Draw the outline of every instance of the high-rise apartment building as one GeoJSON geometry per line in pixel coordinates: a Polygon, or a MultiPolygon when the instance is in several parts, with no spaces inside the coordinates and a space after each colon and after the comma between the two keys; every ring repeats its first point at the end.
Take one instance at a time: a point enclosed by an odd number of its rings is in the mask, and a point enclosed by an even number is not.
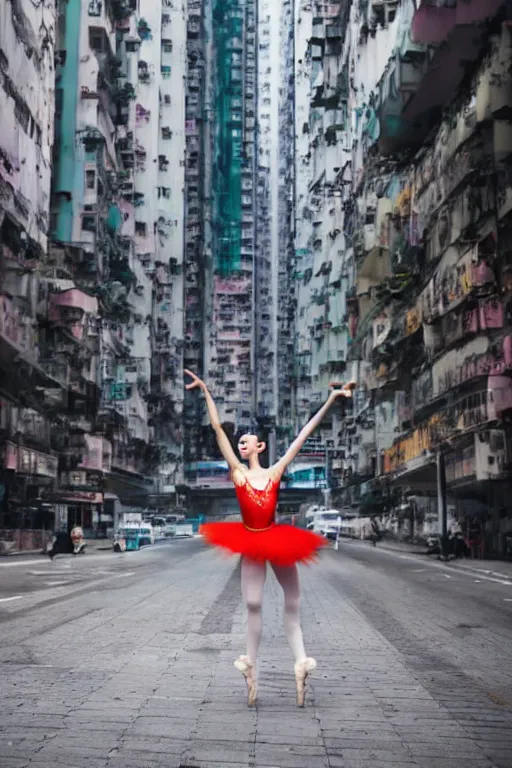
{"type": "MultiPolygon", "coordinates": [[[[192,220],[186,221],[191,233],[190,254],[202,266],[197,294],[192,282],[187,290],[186,308],[187,326],[196,339],[188,359],[206,377],[227,431],[255,429],[269,439],[270,454],[274,456],[279,424],[290,421],[291,407],[292,340],[289,331],[295,301],[289,286],[289,265],[293,258],[293,70],[293,28],[291,3],[244,0],[203,2],[198,20],[202,32],[188,43],[201,67],[202,87],[199,100],[193,97],[189,109],[200,109],[200,117],[190,114],[191,126],[201,138],[195,153],[202,182],[197,237],[192,245],[192,220]]],[[[187,452],[190,463],[217,454],[212,435],[201,415],[205,413],[197,398],[189,398],[187,452]]],[[[186,185],[195,194],[194,185],[186,185]]]]}
{"type": "Polygon", "coordinates": [[[412,537],[456,525],[463,531],[475,554],[510,552],[512,523],[505,500],[509,485],[511,436],[507,424],[512,405],[512,358],[507,316],[510,290],[510,168],[512,146],[507,122],[510,111],[510,4],[502,1],[479,3],[472,0],[424,0],[414,3],[397,0],[342,0],[336,3],[302,2],[296,19],[297,247],[297,414],[324,398],[329,375],[357,378],[359,388],[343,420],[333,408],[331,429],[321,431],[333,500],[346,516],[378,515],[398,535],[412,537]]]}
{"type": "Polygon", "coordinates": [[[0,408],[0,553],[24,546],[34,547],[43,545],[41,530],[53,523],[52,508],[44,502],[44,494],[58,482],[58,444],[50,417],[44,409],[42,390],[47,385],[59,393],[60,385],[51,361],[45,360],[39,337],[38,320],[41,310],[41,271],[47,261],[52,150],[54,127],[54,66],[56,17],[52,4],[34,4],[26,0],[2,3],[0,12],[0,408]],[[20,532],[22,528],[26,531],[24,539],[20,532]]]}
{"type": "MultiPolygon", "coordinates": [[[[111,466],[102,486],[125,503],[147,503],[150,494],[171,490],[181,475],[181,391],[183,299],[184,183],[185,134],[184,109],[186,61],[185,52],[185,7],[178,3],[138,3],[95,0],[85,3],[76,0],[59,5],[59,67],[57,73],[57,134],[52,209],[54,242],[72,264],[71,274],[51,283],[59,305],[65,285],[59,280],[73,278],[66,305],[77,313],[76,301],[84,304],[90,330],[94,329],[96,369],[88,368],[91,380],[99,390],[99,402],[92,401],[88,417],[80,429],[83,439],[100,434],[111,444],[111,466]]],[[[54,341],[54,354],[61,348],[60,338],[54,341]]]]}
{"type": "Polygon", "coordinates": [[[1,409],[2,427],[7,437],[3,466],[2,525],[10,525],[13,545],[25,546],[26,535],[16,538],[15,529],[62,528],[77,523],[95,535],[112,529],[122,508],[142,509],[172,503],[183,472],[182,379],[184,299],[185,152],[186,12],[184,3],[166,0],[153,3],[130,0],[71,0],[54,4],[8,3],[1,6],[2,57],[2,189],[0,246],[2,255],[2,337],[14,343],[1,346],[11,392],[4,389],[1,409]],[[32,524],[15,510],[31,507],[32,524]]]}

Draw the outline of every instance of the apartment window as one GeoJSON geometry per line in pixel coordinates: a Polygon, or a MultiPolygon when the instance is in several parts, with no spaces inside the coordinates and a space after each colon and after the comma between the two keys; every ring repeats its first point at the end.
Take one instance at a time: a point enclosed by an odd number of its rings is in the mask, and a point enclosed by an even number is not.
{"type": "Polygon", "coordinates": [[[85,231],[95,233],[96,231],[96,217],[93,215],[82,215],[82,231],[85,231]]]}
{"type": "Polygon", "coordinates": [[[372,21],[375,26],[385,27],[393,22],[395,18],[397,10],[397,2],[394,0],[377,0],[373,0],[372,5],[372,10],[373,16],[372,21]]]}
{"type": "Polygon", "coordinates": [[[139,236],[145,237],[147,234],[147,226],[145,222],[136,221],[135,224],[135,234],[139,236]]]}
{"type": "Polygon", "coordinates": [[[171,193],[171,189],[167,187],[159,187],[158,190],[158,197],[161,198],[170,199],[171,193]]]}
{"type": "Polygon", "coordinates": [[[95,188],[96,178],[96,174],[94,170],[86,170],[85,174],[86,180],[86,189],[89,190],[94,190],[95,188]]]}
{"type": "Polygon", "coordinates": [[[173,47],[172,40],[166,39],[162,39],[162,51],[166,53],[172,53],[173,47]]]}
{"type": "Polygon", "coordinates": [[[59,118],[62,114],[63,102],[63,89],[58,87],[55,91],[55,116],[59,118]]]}
{"type": "Polygon", "coordinates": [[[107,48],[106,36],[104,30],[101,28],[89,27],[89,44],[91,49],[97,52],[106,52],[107,48]]]}
{"type": "Polygon", "coordinates": [[[166,105],[170,105],[171,103],[171,96],[167,94],[165,95],[164,96],[164,102],[166,105]]]}
{"type": "Polygon", "coordinates": [[[170,128],[168,127],[162,127],[162,132],[161,130],[162,138],[162,139],[167,140],[171,139],[172,137],[172,132],[170,128]]]}

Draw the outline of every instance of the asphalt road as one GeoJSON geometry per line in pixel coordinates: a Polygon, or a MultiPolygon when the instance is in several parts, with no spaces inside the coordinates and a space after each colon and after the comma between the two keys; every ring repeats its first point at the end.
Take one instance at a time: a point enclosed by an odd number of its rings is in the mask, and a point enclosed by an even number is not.
{"type": "Polygon", "coordinates": [[[507,580],[353,542],[342,542],[339,552],[324,551],[317,566],[302,569],[304,631],[309,651],[318,661],[304,711],[295,708],[292,663],[282,630],[280,589],[270,574],[267,582],[258,707],[247,710],[243,680],[232,663],[244,651],[245,615],[240,597],[237,561],[221,556],[196,539],[172,542],[136,553],[89,553],[81,557],[0,559],[0,767],[133,768],[377,768],[512,768],[512,583],[507,580]]]}

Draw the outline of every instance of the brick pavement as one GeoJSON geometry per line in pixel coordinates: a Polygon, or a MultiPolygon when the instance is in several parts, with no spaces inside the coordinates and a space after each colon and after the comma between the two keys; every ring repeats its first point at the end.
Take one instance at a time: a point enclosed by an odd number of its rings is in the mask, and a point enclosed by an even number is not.
{"type": "Polygon", "coordinates": [[[282,630],[280,589],[271,575],[267,583],[259,703],[254,711],[246,708],[244,682],[232,663],[244,649],[244,612],[240,601],[239,574],[233,560],[227,560],[208,550],[128,588],[121,586],[82,598],[76,615],[57,625],[59,606],[46,627],[38,628],[37,617],[22,616],[0,654],[0,768],[159,768],[456,768],[510,768],[512,764],[512,710],[509,702],[484,699],[460,670],[438,664],[443,652],[415,656],[365,615],[363,570],[327,551],[319,568],[302,569],[304,626],[309,653],[319,660],[304,710],[296,709],[292,663],[282,630]]]}

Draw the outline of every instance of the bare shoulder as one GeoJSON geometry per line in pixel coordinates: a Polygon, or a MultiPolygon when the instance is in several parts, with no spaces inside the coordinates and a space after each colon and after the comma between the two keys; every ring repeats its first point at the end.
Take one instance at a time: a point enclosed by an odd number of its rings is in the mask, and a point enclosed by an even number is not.
{"type": "Polygon", "coordinates": [[[243,465],[239,465],[232,470],[231,475],[233,481],[236,486],[244,485],[247,479],[247,475],[242,466],[243,465]]]}
{"type": "Polygon", "coordinates": [[[268,477],[276,482],[281,480],[283,473],[283,467],[281,464],[282,460],[277,462],[268,469],[268,477]]]}

